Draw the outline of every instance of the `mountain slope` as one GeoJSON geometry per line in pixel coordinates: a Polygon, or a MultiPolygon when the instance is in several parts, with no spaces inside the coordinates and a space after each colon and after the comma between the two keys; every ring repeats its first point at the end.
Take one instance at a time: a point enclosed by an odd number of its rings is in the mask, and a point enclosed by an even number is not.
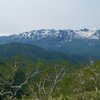
{"type": "Polygon", "coordinates": [[[3,44],[16,42],[28,44],[37,45],[37,46],[45,49],[50,51],[54,51],[63,52],[65,54],[78,56],[88,58],[100,59],[100,29],[91,29],[91,30],[84,28],[85,29],[75,30],[58,30],[50,29],[34,30],[29,32],[25,32],[17,34],[15,34],[7,36],[0,36],[0,43],[3,44]]]}
{"type": "Polygon", "coordinates": [[[78,61],[78,57],[77,56],[74,61],[74,57],[76,56],[66,55],[66,54],[55,51],[48,51],[34,45],[31,45],[19,43],[7,43],[9,44],[0,45],[0,56],[1,60],[3,57],[4,59],[7,58],[12,58],[14,56],[20,56],[34,60],[34,61],[40,59],[47,61],[53,61],[62,60],[66,60],[74,62],[77,62],[78,61]]]}

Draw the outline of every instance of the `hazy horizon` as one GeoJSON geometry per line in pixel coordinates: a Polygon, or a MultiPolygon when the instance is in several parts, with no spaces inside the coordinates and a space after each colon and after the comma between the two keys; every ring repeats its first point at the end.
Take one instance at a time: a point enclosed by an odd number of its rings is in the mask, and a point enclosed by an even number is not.
{"type": "Polygon", "coordinates": [[[24,32],[32,30],[43,29],[75,29],[88,28],[90,29],[96,27],[94,28],[99,28],[100,26],[100,19],[99,21],[100,15],[99,11],[100,9],[100,0],[90,0],[92,1],[84,0],[46,0],[6,0],[0,0],[0,34],[8,34],[24,32]]]}

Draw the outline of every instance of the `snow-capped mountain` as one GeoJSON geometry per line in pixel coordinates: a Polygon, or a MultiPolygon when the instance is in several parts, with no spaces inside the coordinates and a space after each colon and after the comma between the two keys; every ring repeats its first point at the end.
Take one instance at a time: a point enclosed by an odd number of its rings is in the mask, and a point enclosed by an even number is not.
{"type": "Polygon", "coordinates": [[[20,39],[27,39],[40,40],[46,38],[60,38],[64,37],[64,41],[65,39],[66,41],[72,39],[97,39],[95,40],[100,39],[100,29],[91,29],[91,30],[84,28],[85,29],[75,30],[69,30],[71,29],[65,30],[61,30],[47,29],[35,30],[28,32],[19,33],[19,34],[8,35],[8,37],[11,37],[11,39],[19,38],[20,39]]]}
{"type": "Polygon", "coordinates": [[[97,58],[100,54],[100,29],[90,29],[90,30],[85,28],[84,29],[76,30],[69,30],[71,29],[63,30],[48,29],[34,30],[29,32],[25,32],[17,34],[10,35],[6,36],[0,36],[0,43],[2,44],[15,42],[31,44],[36,45],[45,49],[52,50],[61,51],[65,53],[75,54],[79,55],[81,55],[79,54],[88,56],[90,55],[97,56],[97,58]]]}
{"type": "Polygon", "coordinates": [[[34,41],[38,40],[37,41],[45,39],[53,38],[54,39],[59,39],[60,42],[69,42],[74,40],[75,39],[79,40],[78,39],[94,40],[100,40],[100,29],[91,29],[91,30],[84,28],[85,29],[75,30],[69,30],[71,29],[65,30],[60,30],[48,29],[34,30],[29,32],[25,32],[17,34],[15,34],[4,36],[0,36],[0,43],[4,42],[3,41],[3,37],[4,39],[4,41],[10,42],[13,41],[11,42],[15,41],[14,42],[21,40],[23,41],[24,40],[30,40],[28,41],[32,40],[34,41]]]}

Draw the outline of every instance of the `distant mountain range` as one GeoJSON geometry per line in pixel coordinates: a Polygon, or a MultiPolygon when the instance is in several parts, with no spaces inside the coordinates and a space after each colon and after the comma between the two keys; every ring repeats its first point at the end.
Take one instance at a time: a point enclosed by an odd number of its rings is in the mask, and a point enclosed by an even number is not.
{"type": "MultiPolygon", "coordinates": [[[[62,54],[69,56],[71,55],[78,56],[86,58],[100,59],[100,29],[91,29],[91,30],[84,28],[85,29],[75,30],[69,30],[71,29],[66,30],[62,30],[48,29],[34,30],[29,32],[25,32],[17,34],[14,34],[6,36],[0,36],[0,44],[5,44],[17,42],[19,43],[30,44],[34,46],[34,45],[38,47],[45,49],[47,51],[51,51],[49,52],[53,51],[62,52],[62,54]]],[[[44,54],[45,54],[45,52],[41,53],[44,54]]],[[[21,52],[24,52],[24,48],[23,51],[21,52]]],[[[13,52],[15,50],[14,48],[13,52]]],[[[6,44],[5,46],[7,47],[6,44]]],[[[41,49],[39,50],[42,51],[41,49]]],[[[35,46],[34,48],[36,48],[35,46]]],[[[13,45],[14,47],[14,44],[13,45]]]]}

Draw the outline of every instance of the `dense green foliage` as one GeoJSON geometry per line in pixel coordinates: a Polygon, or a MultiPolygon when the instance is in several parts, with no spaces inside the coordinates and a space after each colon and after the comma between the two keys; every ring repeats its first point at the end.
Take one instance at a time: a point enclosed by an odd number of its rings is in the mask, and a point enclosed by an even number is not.
{"type": "Polygon", "coordinates": [[[3,62],[1,60],[0,67],[0,97],[4,99],[5,100],[47,100],[99,100],[100,98],[100,63],[99,61],[95,63],[91,61],[90,64],[82,65],[76,65],[71,64],[66,61],[59,61],[49,62],[47,63],[43,61],[38,61],[34,62],[23,59],[19,57],[16,57],[11,60],[3,62]]]}

